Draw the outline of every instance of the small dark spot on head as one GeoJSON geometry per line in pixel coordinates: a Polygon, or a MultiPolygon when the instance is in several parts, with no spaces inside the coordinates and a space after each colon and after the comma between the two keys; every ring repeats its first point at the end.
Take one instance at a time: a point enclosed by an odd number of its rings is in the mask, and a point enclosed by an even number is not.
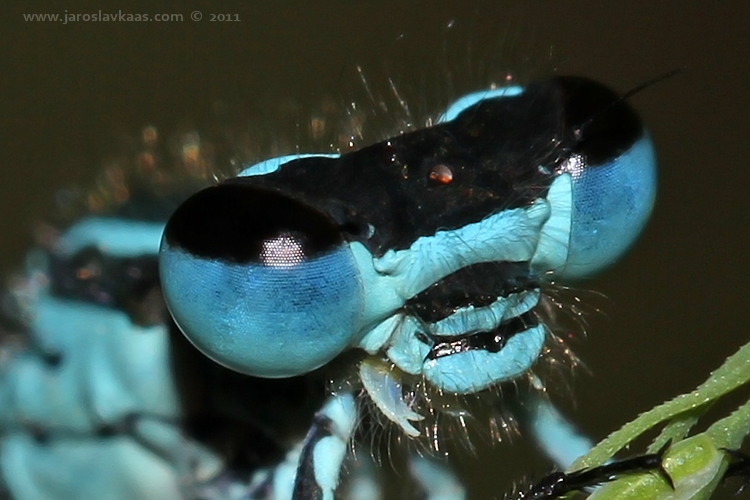
{"type": "Polygon", "coordinates": [[[42,353],[41,357],[45,365],[51,368],[58,368],[61,364],[63,360],[63,354],[57,351],[47,351],[42,353]]]}
{"type": "Polygon", "coordinates": [[[338,226],[339,230],[344,234],[354,238],[358,238],[360,237],[365,238],[369,237],[370,229],[368,225],[360,223],[356,221],[348,221],[338,226]]]}
{"type": "Polygon", "coordinates": [[[415,338],[420,342],[431,347],[432,343],[428,337],[424,332],[418,332],[415,334],[415,338]]]}
{"type": "Polygon", "coordinates": [[[28,426],[27,425],[27,430],[34,440],[38,445],[45,445],[49,444],[50,438],[49,433],[44,430],[37,425],[33,424],[28,426]]]}
{"type": "Polygon", "coordinates": [[[104,424],[99,426],[96,430],[96,435],[101,438],[105,438],[112,437],[118,435],[118,429],[112,425],[108,425],[104,424]]]}

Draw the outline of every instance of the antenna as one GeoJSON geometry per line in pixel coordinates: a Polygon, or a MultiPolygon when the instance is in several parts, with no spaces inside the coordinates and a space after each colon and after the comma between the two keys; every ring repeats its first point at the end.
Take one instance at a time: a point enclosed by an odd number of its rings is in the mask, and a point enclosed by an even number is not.
{"type": "Polygon", "coordinates": [[[623,94],[617,99],[590,117],[576,129],[576,133],[580,135],[581,133],[589,124],[612,108],[636,94],[656,84],[671,78],[686,70],[686,67],[679,67],[671,70],[636,86],[623,94]]]}

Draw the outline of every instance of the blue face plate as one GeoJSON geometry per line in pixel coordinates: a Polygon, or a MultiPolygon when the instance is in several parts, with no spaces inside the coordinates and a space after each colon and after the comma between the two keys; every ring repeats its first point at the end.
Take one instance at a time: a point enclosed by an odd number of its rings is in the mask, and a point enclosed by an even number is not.
{"type": "Polygon", "coordinates": [[[454,394],[474,393],[527,374],[542,352],[549,333],[538,310],[545,280],[583,278],[611,264],[632,244],[644,226],[654,203],[656,180],[653,145],[640,120],[628,103],[606,87],[587,79],[560,76],[546,82],[470,94],[454,103],[432,127],[410,132],[344,155],[295,155],[272,159],[248,168],[241,175],[193,195],[172,215],[162,238],[159,267],[166,300],[175,321],[191,342],[213,360],[240,372],[267,378],[299,376],[326,365],[346,351],[359,350],[365,360],[360,366],[361,382],[384,413],[412,435],[418,416],[388,390],[424,380],[434,389],[454,394]]]}

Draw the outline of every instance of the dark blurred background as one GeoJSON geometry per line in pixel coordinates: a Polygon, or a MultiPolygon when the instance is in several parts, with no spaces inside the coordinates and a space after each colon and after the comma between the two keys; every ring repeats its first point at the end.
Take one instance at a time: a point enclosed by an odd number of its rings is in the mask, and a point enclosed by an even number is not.
{"type": "MultiPolygon", "coordinates": [[[[167,132],[185,122],[198,121],[218,102],[241,109],[290,99],[309,107],[329,97],[342,102],[358,89],[356,66],[361,66],[382,93],[389,75],[420,108],[436,111],[458,90],[483,87],[490,77],[511,72],[517,79],[543,78],[555,73],[588,75],[623,91],[674,68],[685,67],[685,72],[636,95],[632,100],[650,127],[660,158],[660,189],[654,217],[634,250],[609,273],[578,286],[602,292],[610,300],[596,304],[603,312],[589,316],[588,337],[575,348],[588,367],[573,379],[577,402],[566,409],[586,432],[597,439],[655,404],[693,387],[750,337],[744,310],[750,291],[747,261],[750,215],[746,147],[750,133],[750,4],[742,0],[705,3],[656,1],[498,2],[386,2],[224,2],[213,7],[200,2],[148,4],[106,2],[56,6],[36,2],[24,8],[1,7],[0,80],[0,268],[4,273],[19,265],[29,243],[31,222],[44,217],[59,186],[89,183],[111,151],[114,137],[126,132],[137,136],[143,126],[152,124],[167,132]],[[182,23],[24,22],[23,13],[73,13],[182,13],[182,23]],[[211,14],[230,14],[236,22],[210,22],[211,14]],[[203,14],[200,22],[189,19],[193,10],[203,14]]],[[[523,474],[544,472],[548,466],[523,439],[481,454],[481,460],[461,456],[474,499],[498,495],[523,474]]],[[[283,135],[273,113],[266,113],[260,126],[283,135]]]]}

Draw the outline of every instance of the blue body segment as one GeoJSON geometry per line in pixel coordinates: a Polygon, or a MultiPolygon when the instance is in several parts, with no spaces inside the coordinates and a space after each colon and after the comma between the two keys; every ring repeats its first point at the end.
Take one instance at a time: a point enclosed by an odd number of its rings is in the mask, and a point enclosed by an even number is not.
{"type": "Polygon", "coordinates": [[[16,392],[7,396],[3,412],[17,422],[29,421],[44,427],[63,427],[72,431],[89,432],[97,427],[101,421],[110,422],[124,419],[127,415],[148,409],[150,413],[168,418],[179,415],[179,406],[174,393],[169,366],[163,363],[169,355],[165,329],[162,325],[138,327],[122,312],[86,304],[74,303],[46,296],[38,298],[35,317],[32,326],[37,345],[46,352],[63,356],[66,361],[54,377],[50,377],[49,367],[41,358],[30,356],[18,361],[3,377],[13,377],[13,382],[2,387],[16,392]],[[98,374],[93,379],[88,376],[92,373],[98,374]]]}
{"type": "Polygon", "coordinates": [[[140,444],[125,436],[106,441],[96,437],[90,437],[57,441],[48,446],[40,446],[30,434],[11,434],[3,438],[2,455],[3,480],[17,500],[94,500],[107,497],[120,499],[147,498],[170,500],[184,500],[178,478],[174,471],[173,466],[152,453],[146,452],[140,444]]]}
{"type": "Polygon", "coordinates": [[[589,438],[582,436],[574,426],[562,416],[558,410],[546,399],[542,397],[537,397],[530,400],[520,412],[529,425],[532,434],[540,447],[561,470],[568,470],[575,460],[589,451],[594,444],[589,438]]]}
{"type": "MultiPolygon", "coordinates": [[[[201,444],[185,440],[179,420],[182,412],[172,369],[168,329],[165,324],[138,325],[123,311],[105,306],[59,296],[52,285],[56,277],[47,261],[34,252],[29,257],[24,285],[15,291],[15,297],[27,310],[27,348],[14,343],[0,345],[0,473],[3,485],[15,500],[96,500],[105,497],[180,500],[189,498],[192,470],[214,475],[221,467],[221,457],[201,444]],[[103,438],[104,430],[123,428],[128,431],[103,438]]],[[[158,247],[153,238],[162,232],[163,225],[106,218],[87,218],[72,226],[58,241],[52,252],[74,258],[79,252],[94,248],[109,256],[129,257],[148,255],[155,257],[158,247]]]]}

